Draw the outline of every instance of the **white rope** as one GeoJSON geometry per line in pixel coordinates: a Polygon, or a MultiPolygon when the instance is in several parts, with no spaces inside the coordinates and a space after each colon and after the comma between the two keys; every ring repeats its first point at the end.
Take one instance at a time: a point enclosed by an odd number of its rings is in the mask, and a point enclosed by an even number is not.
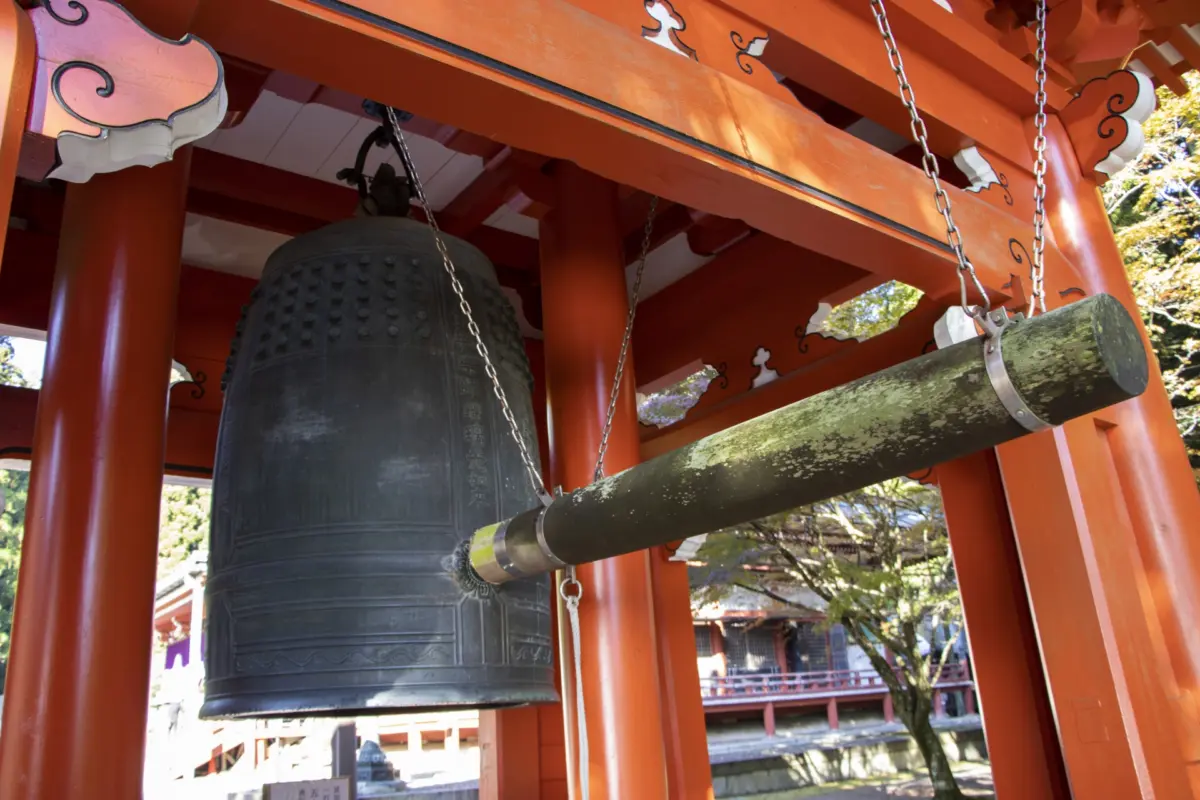
{"type": "Polygon", "coordinates": [[[590,789],[589,782],[589,753],[585,703],[583,688],[581,650],[581,638],[579,616],[579,604],[582,587],[575,576],[575,566],[569,566],[566,571],[566,576],[559,587],[560,594],[564,600],[567,610],[569,627],[571,631],[575,682],[576,722],[578,733],[578,772],[582,800],[589,800],[590,789]],[[566,590],[573,585],[576,589],[573,593],[566,590]]]}

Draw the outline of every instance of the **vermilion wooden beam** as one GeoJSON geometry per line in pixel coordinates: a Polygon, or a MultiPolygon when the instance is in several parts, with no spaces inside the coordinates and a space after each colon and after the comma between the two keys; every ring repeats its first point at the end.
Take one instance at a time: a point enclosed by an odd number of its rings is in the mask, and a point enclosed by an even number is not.
{"type": "Polygon", "coordinates": [[[713,255],[751,233],[751,229],[744,221],[724,218],[706,214],[700,214],[693,225],[688,231],[688,242],[690,250],[701,255],[713,255]]]}
{"type": "MultiPolygon", "coordinates": [[[[291,236],[301,235],[329,223],[352,217],[358,201],[354,190],[275,168],[204,150],[195,150],[193,176],[187,199],[189,212],[291,236]]],[[[537,240],[507,231],[479,225],[462,237],[483,251],[498,267],[537,273],[537,240]]],[[[57,235],[61,222],[62,194],[49,187],[21,183],[16,187],[12,215],[22,219],[29,229],[57,235]]],[[[465,227],[453,214],[443,211],[437,216],[444,228],[457,229],[465,227]]],[[[420,219],[420,213],[414,206],[413,214],[420,219]]]]}
{"type": "Polygon", "coordinates": [[[867,273],[763,234],[753,234],[725,250],[712,261],[641,303],[633,344],[640,382],[648,383],[699,360],[720,369],[723,376],[711,385],[705,405],[747,391],[759,370],[753,363],[759,347],[771,351],[769,367],[783,374],[827,352],[830,339],[823,345],[811,340],[802,342],[806,325],[824,295],[863,279],[867,273]]]}
{"type": "MultiPolygon", "coordinates": [[[[164,465],[166,473],[180,477],[207,478],[212,475],[214,450],[219,422],[219,412],[197,411],[172,405],[167,417],[167,440],[164,465]]],[[[32,457],[33,429],[39,391],[0,385],[0,458],[28,459],[32,457]]],[[[179,385],[172,391],[172,400],[191,389],[190,385],[179,385]]]]}
{"type": "Polygon", "coordinates": [[[245,200],[224,196],[214,192],[189,188],[187,199],[188,212],[289,236],[298,236],[326,225],[329,221],[261,205],[245,200]]]}
{"type": "MultiPolygon", "coordinates": [[[[693,223],[693,218],[689,208],[668,202],[660,204],[660,212],[655,216],[649,242],[649,250],[652,251],[664,243],[690,228],[693,223]]],[[[625,235],[623,245],[626,263],[631,264],[638,260],[645,241],[645,217],[638,226],[625,235]]]]}
{"type": "Polygon", "coordinates": [[[349,218],[354,214],[358,200],[357,192],[352,189],[211,151],[197,148],[194,157],[190,188],[218,196],[325,222],[349,218]]]}
{"type": "MultiPolygon", "coordinates": [[[[1020,120],[1034,111],[1035,80],[1031,69],[970,23],[926,0],[899,0],[888,5],[891,24],[931,133],[934,149],[950,156],[969,141],[981,143],[1030,170],[1033,164],[1020,120]]],[[[765,20],[775,34],[762,60],[779,72],[900,133],[909,131],[908,116],[899,99],[897,84],[886,57],[883,42],[867,5],[844,4],[831,0],[817,0],[792,8],[767,0],[730,0],[729,5],[750,17],[765,20]]],[[[1050,85],[1049,106],[1057,110],[1070,100],[1066,91],[1050,85]]]]}
{"type": "Polygon", "coordinates": [[[895,329],[861,343],[848,342],[831,355],[808,366],[799,368],[766,385],[707,408],[693,410],[682,422],[661,430],[642,427],[641,460],[647,460],[764,413],[875,372],[921,354],[927,346],[932,346],[932,327],[945,310],[942,305],[923,299],[914,310],[904,317],[895,329]]]}
{"type": "MultiPolygon", "coordinates": [[[[746,220],[752,226],[865,269],[880,270],[941,297],[955,281],[941,218],[931,204],[913,201],[928,196],[924,175],[873,147],[827,125],[812,114],[598,20],[559,0],[516,0],[501,7],[479,2],[468,7],[478,25],[451,24],[465,9],[436,3],[398,6],[378,0],[355,0],[356,11],[330,0],[210,0],[196,17],[194,31],[227,52],[321,80],[348,92],[375,97],[466,130],[481,131],[514,147],[573,161],[616,182],[639,187],[700,211],[746,220]],[[532,30],[556,27],[575,30],[582,24],[587,32],[565,44],[529,36],[532,30]],[[660,75],[658,82],[613,79],[614,63],[630,76],[660,75]],[[419,41],[404,34],[405,29],[423,32],[419,41]]],[[[989,289],[1003,297],[1008,240],[1027,233],[1028,225],[969,195],[954,192],[956,219],[966,239],[976,242],[976,265],[989,289]]],[[[1047,249],[1047,269],[1069,269],[1057,251],[1047,249]]]]}
{"type": "Polygon", "coordinates": [[[548,159],[508,148],[504,148],[498,155],[486,162],[484,172],[446,206],[442,214],[448,219],[442,226],[451,235],[464,236],[482,226],[485,220],[520,191],[520,180],[527,173],[537,173],[548,159]]]}

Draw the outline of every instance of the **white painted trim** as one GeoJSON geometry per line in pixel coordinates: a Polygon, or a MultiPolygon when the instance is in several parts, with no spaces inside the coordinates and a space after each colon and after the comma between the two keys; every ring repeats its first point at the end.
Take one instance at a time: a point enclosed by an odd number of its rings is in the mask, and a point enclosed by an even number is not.
{"type": "Polygon", "coordinates": [[[955,164],[971,182],[966,191],[978,193],[992,185],[999,185],[1000,181],[993,167],[976,147],[970,147],[960,151],[954,155],[953,160],[955,164]]]}
{"type": "Polygon", "coordinates": [[[20,338],[34,341],[47,342],[47,335],[45,331],[4,324],[0,324],[0,337],[20,338]]]}
{"type": "Polygon", "coordinates": [[[943,349],[955,344],[974,338],[980,335],[975,322],[960,306],[953,306],[934,324],[934,337],[938,349],[943,349]]]}
{"type": "Polygon", "coordinates": [[[56,142],[61,164],[49,173],[48,177],[74,183],[84,183],[97,174],[110,173],[134,166],[151,167],[171,160],[178,149],[215,131],[225,116],[228,105],[228,97],[222,75],[220,88],[206,100],[173,116],[168,121],[156,120],[125,128],[104,128],[99,136],[91,137],[68,131],[60,134],[56,142]]]}
{"type": "Polygon", "coordinates": [[[694,560],[705,541],[708,534],[702,534],[684,540],[678,549],[670,556],[669,560],[677,562],[686,562],[694,560]]]}

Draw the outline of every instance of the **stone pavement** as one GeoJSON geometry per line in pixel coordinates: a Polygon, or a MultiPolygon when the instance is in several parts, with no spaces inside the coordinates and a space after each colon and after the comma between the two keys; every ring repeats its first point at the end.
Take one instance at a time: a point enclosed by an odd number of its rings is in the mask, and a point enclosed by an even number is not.
{"type": "MultiPolygon", "coordinates": [[[[907,777],[869,786],[863,786],[802,795],[805,800],[880,800],[880,798],[933,798],[933,792],[928,778],[919,779],[907,777]]],[[[963,764],[954,766],[954,771],[965,796],[971,798],[994,798],[994,790],[989,766],[976,764],[963,764]]]]}
{"type": "MultiPolygon", "coordinates": [[[[907,738],[907,733],[901,722],[887,723],[870,715],[864,715],[859,719],[844,720],[841,729],[834,731],[829,729],[822,718],[818,720],[802,717],[778,724],[776,737],[767,737],[758,723],[753,723],[710,729],[708,736],[708,746],[711,763],[715,764],[801,752],[813,749],[841,748],[858,745],[867,745],[898,738],[907,738]]],[[[938,731],[954,731],[978,729],[982,727],[981,716],[968,716],[935,720],[933,724],[938,731]]]]}

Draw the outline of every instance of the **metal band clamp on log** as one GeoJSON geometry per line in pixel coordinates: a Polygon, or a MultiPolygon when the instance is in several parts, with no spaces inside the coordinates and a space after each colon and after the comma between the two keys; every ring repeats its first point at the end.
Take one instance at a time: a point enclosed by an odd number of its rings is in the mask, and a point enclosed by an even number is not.
{"type": "MultiPolygon", "coordinates": [[[[556,499],[550,504],[478,530],[471,540],[470,565],[481,578],[495,584],[551,571],[567,564],[582,564],[729,527],[912,472],[1015,439],[1029,432],[1003,401],[987,370],[989,337],[978,337],[919,357],[752,419],[556,499]]],[[[1036,418],[1054,426],[1141,394],[1148,382],[1148,359],[1134,322],[1120,302],[1103,293],[1004,328],[1002,350],[996,348],[1015,393],[1036,418]]]]}

